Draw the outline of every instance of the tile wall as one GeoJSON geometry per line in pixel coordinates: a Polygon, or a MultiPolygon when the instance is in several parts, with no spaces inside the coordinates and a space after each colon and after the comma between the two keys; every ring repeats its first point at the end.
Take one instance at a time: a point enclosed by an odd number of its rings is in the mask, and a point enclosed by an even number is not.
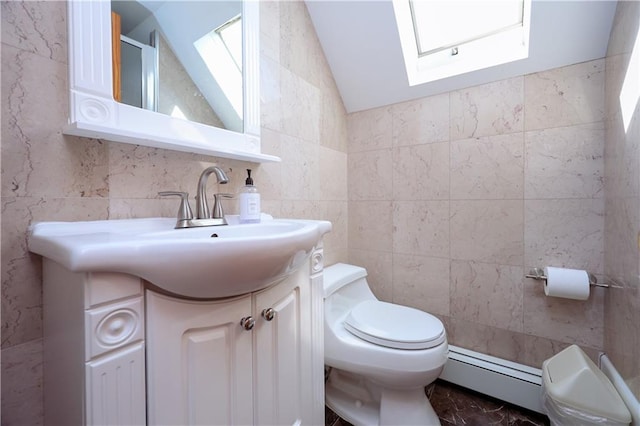
{"type": "Polygon", "coordinates": [[[606,82],[605,95],[606,109],[605,192],[606,196],[604,241],[605,253],[604,263],[605,271],[615,286],[606,293],[604,316],[604,341],[605,351],[639,400],[640,396],[640,198],[640,2],[619,2],[606,58],[606,82]]]}
{"type": "Polygon", "coordinates": [[[370,269],[373,289],[380,298],[426,310],[443,318],[451,344],[538,367],[542,361],[571,343],[578,343],[593,356],[603,347],[603,289],[594,289],[587,302],[545,297],[541,283],[524,277],[531,267],[554,266],[585,269],[601,276],[604,272],[603,240],[604,220],[604,99],[605,59],[600,59],[348,115],[349,142],[348,175],[349,209],[349,260],[370,269]]]}
{"type": "MultiPolygon", "coordinates": [[[[48,220],[89,220],[176,215],[176,200],[159,200],[156,195],[157,191],[176,189],[194,192],[199,173],[211,164],[218,164],[230,173],[232,188],[224,187],[224,192],[231,192],[243,185],[246,167],[256,169],[255,181],[261,191],[264,211],[277,216],[326,219],[333,222],[333,231],[325,240],[326,262],[347,261],[347,157],[346,114],[332,78],[303,2],[261,2],[261,35],[262,135],[263,151],[281,157],[283,162],[259,165],[223,159],[62,135],[61,130],[67,119],[68,104],[67,67],[66,2],[58,1],[2,1],[2,23],[2,134],[2,425],[42,424],[42,342],[41,259],[27,251],[25,232],[30,222],[48,220]]],[[[234,212],[236,206],[228,205],[227,212],[234,212]]]]}

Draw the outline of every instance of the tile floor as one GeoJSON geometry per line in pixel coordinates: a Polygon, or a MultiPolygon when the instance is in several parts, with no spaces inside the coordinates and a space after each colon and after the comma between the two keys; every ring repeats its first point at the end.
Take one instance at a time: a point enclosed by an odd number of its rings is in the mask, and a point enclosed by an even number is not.
{"type": "MultiPolygon", "coordinates": [[[[549,421],[547,417],[466,389],[444,381],[438,380],[427,388],[427,393],[433,407],[440,419],[442,426],[460,425],[471,426],[498,425],[503,426],[549,426],[549,421]]],[[[325,419],[325,426],[351,426],[351,424],[340,418],[327,407],[325,419]]]]}

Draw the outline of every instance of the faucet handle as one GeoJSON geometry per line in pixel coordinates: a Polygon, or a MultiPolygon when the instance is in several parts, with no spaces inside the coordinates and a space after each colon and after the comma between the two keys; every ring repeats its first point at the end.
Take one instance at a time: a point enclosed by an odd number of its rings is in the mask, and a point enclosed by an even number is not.
{"type": "Polygon", "coordinates": [[[158,193],[159,196],[177,196],[181,197],[180,207],[178,211],[177,216],[178,221],[183,220],[189,220],[193,219],[193,214],[188,199],[189,195],[187,192],[171,191],[163,191],[158,193]]]}
{"type": "Polygon", "coordinates": [[[224,218],[224,213],[221,201],[221,199],[230,199],[234,198],[234,194],[224,193],[215,193],[214,196],[214,205],[212,211],[212,218],[216,219],[217,218],[224,218]]]}

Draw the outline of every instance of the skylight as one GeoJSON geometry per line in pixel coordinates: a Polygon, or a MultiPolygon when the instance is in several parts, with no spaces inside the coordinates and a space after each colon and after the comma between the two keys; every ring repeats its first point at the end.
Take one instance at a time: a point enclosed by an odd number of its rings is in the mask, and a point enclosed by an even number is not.
{"type": "Polygon", "coordinates": [[[393,4],[410,86],[416,85],[526,58],[528,53],[529,23],[531,0],[394,0],[393,4]]]}

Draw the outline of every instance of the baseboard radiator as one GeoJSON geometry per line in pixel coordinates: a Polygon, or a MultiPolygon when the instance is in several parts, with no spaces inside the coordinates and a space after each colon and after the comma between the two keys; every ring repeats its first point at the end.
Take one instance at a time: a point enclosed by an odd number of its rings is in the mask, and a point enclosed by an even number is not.
{"type": "MultiPolygon", "coordinates": [[[[449,344],[449,358],[439,378],[455,384],[536,412],[543,413],[540,399],[542,379],[542,371],[538,369],[466,349],[449,344]]],[[[601,353],[599,359],[599,367],[612,383],[628,408],[632,415],[632,426],[640,426],[640,403],[616,369],[606,354],[601,353]]]]}
{"type": "Polygon", "coordinates": [[[478,392],[498,399],[539,413],[543,413],[540,398],[541,393],[542,375],[541,370],[495,357],[451,345],[449,345],[449,358],[441,375],[440,379],[478,392]]]}

